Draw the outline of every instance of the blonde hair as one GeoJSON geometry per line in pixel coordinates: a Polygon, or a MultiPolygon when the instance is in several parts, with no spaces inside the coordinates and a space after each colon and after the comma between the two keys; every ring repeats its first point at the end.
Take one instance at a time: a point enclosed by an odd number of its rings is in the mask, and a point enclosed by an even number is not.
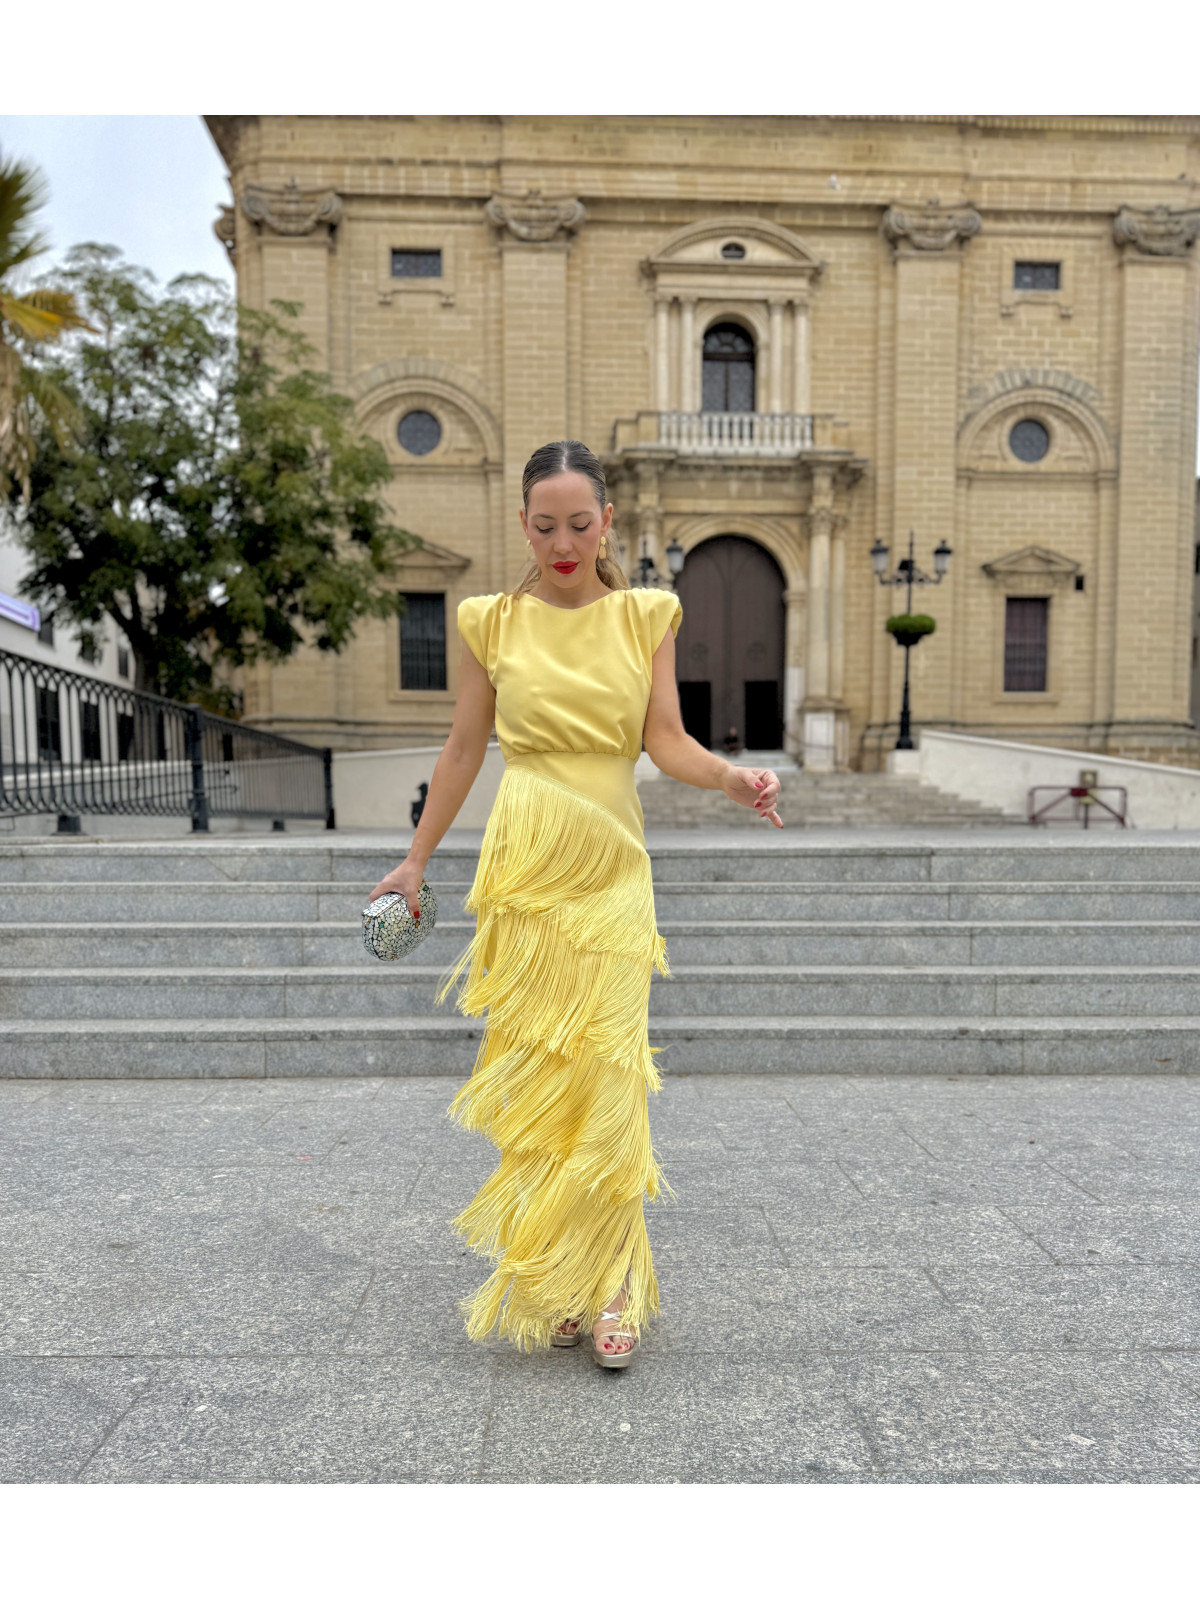
{"type": "MultiPolygon", "coordinates": [[[[607,503],[606,475],[599,459],[579,440],[565,440],[546,444],[534,452],[525,466],[522,482],[523,504],[527,510],[531,489],[544,479],[568,472],[577,472],[589,480],[602,513],[607,503]]],[[[609,589],[628,589],[632,586],[618,559],[612,554],[613,536],[610,528],[606,541],[608,553],[596,561],[596,573],[609,589]]],[[[539,580],[540,571],[536,560],[531,558],[514,587],[507,592],[514,597],[529,592],[539,580]]]]}

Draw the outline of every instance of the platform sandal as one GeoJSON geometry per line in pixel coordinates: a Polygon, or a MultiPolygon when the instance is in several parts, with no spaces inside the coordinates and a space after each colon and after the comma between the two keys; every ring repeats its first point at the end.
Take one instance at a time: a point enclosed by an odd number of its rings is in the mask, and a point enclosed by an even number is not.
{"type": "Polygon", "coordinates": [[[583,1318],[571,1318],[552,1326],[550,1341],[551,1345],[557,1347],[577,1347],[583,1338],[583,1318]],[[567,1330],[574,1328],[573,1332],[567,1330]]]}
{"type": "MultiPolygon", "coordinates": [[[[622,1351],[605,1352],[598,1348],[594,1329],[591,1337],[592,1355],[597,1364],[606,1368],[624,1368],[629,1366],[639,1342],[633,1329],[618,1327],[601,1336],[611,1338],[625,1337],[631,1340],[630,1348],[622,1351]]],[[[623,1316],[623,1311],[612,1311],[606,1310],[601,1312],[598,1321],[613,1320],[619,1324],[623,1316]]]]}

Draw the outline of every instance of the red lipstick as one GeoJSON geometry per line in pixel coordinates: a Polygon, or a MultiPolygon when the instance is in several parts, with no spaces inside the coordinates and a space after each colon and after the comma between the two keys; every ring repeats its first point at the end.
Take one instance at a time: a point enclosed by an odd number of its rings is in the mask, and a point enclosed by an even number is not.
{"type": "Polygon", "coordinates": [[[574,561],[553,562],[553,569],[567,576],[574,571],[578,563],[574,561]]]}

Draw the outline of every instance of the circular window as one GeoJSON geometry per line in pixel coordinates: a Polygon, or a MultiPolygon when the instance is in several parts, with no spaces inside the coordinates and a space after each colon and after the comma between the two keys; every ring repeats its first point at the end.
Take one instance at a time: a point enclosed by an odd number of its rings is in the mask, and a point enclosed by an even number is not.
{"type": "Polygon", "coordinates": [[[441,424],[433,414],[424,410],[412,410],[400,419],[397,429],[397,435],[400,445],[408,452],[417,456],[422,456],[434,450],[440,442],[442,434],[441,424]]]}
{"type": "Polygon", "coordinates": [[[731,241],[724,244],[721,248],[721,255],[724,259],[735,260],[743,260],[746,255],[745,247],[740,243],[731,241]]]}
{"type": "Polygon", "coordinates": [[[1046,457],[1050,444],[1050,435],[1043,423],[1031,418],[1026,418],[1015,424],[1009,435],[1009,445],[1012,452],[1020,461],[1027,463],[1035,463],[1046,457]]]}

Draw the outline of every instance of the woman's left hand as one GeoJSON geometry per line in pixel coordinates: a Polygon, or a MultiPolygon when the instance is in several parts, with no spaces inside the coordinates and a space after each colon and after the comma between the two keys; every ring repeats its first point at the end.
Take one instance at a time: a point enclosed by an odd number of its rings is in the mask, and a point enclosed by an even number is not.
{"type": "Polygon", "coordinates": [[[739,804],[756,809],[760,816],[768,818],[779,829],[784,825],[775,808],[775,804],[781,788],[780,780],[772,770],[741,767],[730,764],[722,788],[729,798],[739,804]]]}

